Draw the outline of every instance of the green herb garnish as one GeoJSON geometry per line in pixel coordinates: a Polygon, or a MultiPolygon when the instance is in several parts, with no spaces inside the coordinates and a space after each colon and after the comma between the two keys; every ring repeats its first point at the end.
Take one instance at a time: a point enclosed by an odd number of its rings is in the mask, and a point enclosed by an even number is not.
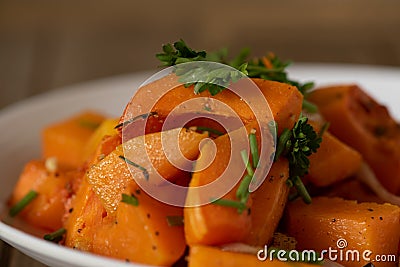
{"type": "Polygon", "coordinates": [[[322,138],[323,134],[326,132],[330,125],[330,124],[329,122],[325,122],[321,128],[318,134],[319,137],[322,138]]]}
{"type": "Polygon", "coordinates": [[[247,151],[246,150],[242,150],[240,153],[241,153],[241,156],[246,168],[248,175],[253,176],[254,174],[254,170],[250,162],[247,151]]]}
{"type": "Polygon", "coordinates": [[[249,135],[250,149],[252,157],[253,164],[253,168],[257,168],[259,161],[259,156],[257,140],[255,133],[251,132],[249,135]]]}
{"type": "Polygon", "coordinates": [[[278,57],[271,53],[266,56],[249,60],[250,49],[246,48],[241,51],[238,55],[231,60],[228,59],[228,50],[224,48],[215,52],[207,53],[204,51],[196,51],[192,49],[181,39],[173,44],[167,44],[163,46],[163,52],[155,55],[161,62],[163,66],[176,66],[175,73],[186,86],[194,85],[194,91],[197,93],[207,90],[213,95],[217,94],[229,86],[229,84],[236,81],[246,75],[251,78],[260,78],[289,84],[297,87],[304,96],[303,108],[310,112],[316,112],[316,106],[306,100],[309,90],[314,87],[314,83],[310,82],[302,83],[289,78],[286,69],[292,62],[282,62],[278,57]],[[240,71],[240,72],[232,72],[224,68],[216,66],[213,68],[209,66],[205,69],[200,66],[191,68],[187,66],[178,66],[182,63],[193,62],[195,61],[205,61],[216,62],[228,65],[240,71]]]}
{"type": "Polygon", "coordinates": [[[184,224],[184,220],[183,216],[167,216],[166,218],[168,226],[172,227],[179,226],[183,226],[184,224]]]}
{"type": "Polygon", "coordinates": [[[248,60],[248,55],[250,54],[250,50],[246,48],[232,61],[226,63],[235,65],[247,63],[247,67],[248,77],[253,78],[260,78],[266,80],[276,81],[289,84],[297,87],[300,92],[304,95],[303,106],[306,110],[313,113],[317,111],[317,107],[313,104],[307,101],[306,98],[310,89],[314,88],[314,83],[312,82],[301,83],[301,82],[293,80],[289,78],[286,69],[291,63],[290,61],[282,62],[275,54],[271,53],[261,58],[256,58],[252,60],[248,60]]]}
{"type": "Polygon", "coordinates": [[[139,204],[139,202],[137,198],[132,194],[131,195],[125,194],[123,192],[121,202],[132,205],[133,206],[138,206],[139,204]]]}
{"type": "Polygon", "coordinates": [[[173,44],[168,43],[162,47],[163,53],[156,54],[156,58],[160,60],[163,66],[171,66],[182,63],[205,60],[206,58],[206,51],[195,51],[187,46],[185,42],[181,39],[173,44]]]}
{"type": "Polygon", "coordinates": [[[215,95],[227,88],[232,83],[236,82],[247,74],[246,67],[246,63],[236,68],[239,72],[231,70],[222,65],[217,64],[213,65],[210,64],[205,66],[201,65],[180,65],[181,63],[185,63],[199,61],[219,62],[217,61],[208,59],[206,51],[196,51],[187,46],[187,44],[182,39],[172,44],[167,44],[163,46],[163,53],[156,54],[157,59],[161,61],[163,66],[176,66],[174,71],[179,78],[179,81],[183,83],[187,87],[194,85],[194,92],[197,94],[207,90],[213,95],[215,95]]]}
{"type": "Polygon", "coordinates": [[[81,127],[87,128],[93,130],[97,129],[100,125],[100,123],[91,121],[89,120],[84,119],[80,119],[78,122],[81,127]]]}
{"type": "Polygon", "coordinates": [[[301,116],[294,126],[292,130],[284,129],[284,130],[279,138],[275,156],[275,161],[281,156],[287,157],[289,164],[289,182],[295,187],[305,203],[311,203],[311,198],[300,178],[307,174],[310,164],[309,157],[311,154],[316,152],[319,147],[322,140],[322,136],[317,134],[308,122],[308,118],[301,116]]]}
{"type": "Polygon", "coordinates": [[[291,180],[299,195],[300,196],[301,196],[303,200],[306,204],[310,204],[312,202],[311,197],[308,192],[301,179],[299,176],[294,176],[296,177],[291,177],[291,180]]]}
{"type": "Polygon", "coordinates": [[[30,190],[24,197],[9,210],[9,215],[12,217],[16,216],[19,212],[20,212],[29,204],[38,196],[38,193],[36,191],[32,190],[30,190]]]}
{"type": "MultiPolygon", "coordinates": [[[[240,152],[247,172],[240,183],[236,192],[236,198],[239,200],[218,199],[211,202],[213,204],[230,207],[236,208],[240,214],[247,208],[246,204],[250,195],[250,193],[248,189],[254,174],[254,170],[251,164],[249,158],[248,153],[245,149],[240,152]]],[[[253,146],[253,149],[251,148],[253,159],[256,157],[257,164],[253,163],[254,167],[258,165],[258,148],[257,139],[255,138],[255,134],[251,132],[249,135],[250,142],[250,146],[253,146]],[[257,155],[253,152],[256,150],[257,151],[257,155]]]]}
{"type": "Polygon", "coordinates": [[[246,204],[241,201],[238,201],[226,199],[217,199],[211,201],[211,204],[215,204],[217,205],[229,207],[236,208],[240,214],[247,208],[246,204]]]}
{"type": "Polygon", "coordinates": [[[303,109],[309,112],[310,113],[314,113],[318,112],[318,109],[316,105],[310,102],[305,98],[304,97],[302,105],[302,109],[303,109]]]}
{"type": "Polygon", "coordinates": [[[144,176],[147,181],[149,180],[149,174],[147,170],[147,169],[140,165],[136,163],[135,163],[121,155],[118,157],[120,158],[126,162],[126,163],[135,167],[142,171],[142,172],[144,176]]]}
{"type": "Polygon", "coordinates": [[[136,116],[115,126],[114,129],[117,129],[121,127],[124,127],[129,124],[134,122],[139,119],[146,119],[151,116],[157,115],[157,113],[155,112],[149,112],[151,113],[147,113],[136,116]]]}
{"type": "Polygon", "coordinates": [[[247,202],[249,195],[250,194],[248,189],[252,179],[252,176],[246,174],[239,185],[238,190],[237,188],[236,194],[237,200],[238,198],[240,202],[245,203],[247,202]]]}
{"type": "Polygon", "coordinates": [[[45,240],[57,243],[61,241],[63,237],[66,232],[66,229],[64,228],[60,228],[54,232],[44,235],[44,237],[43,237],[45,240]]]}
{"type": "Polygon", "coordinates": [[[195,126],[195,127],[197,131],[207,132],[220,136],[224,134],[220,131],[209,127],[199,126],[195,126]]]}

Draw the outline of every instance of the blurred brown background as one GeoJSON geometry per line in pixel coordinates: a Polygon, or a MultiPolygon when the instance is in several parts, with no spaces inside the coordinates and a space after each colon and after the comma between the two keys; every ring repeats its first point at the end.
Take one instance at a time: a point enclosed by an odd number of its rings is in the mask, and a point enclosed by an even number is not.
{"type": "Polygon", "coordinates": [[[93,0],[78,1],[54,0],[17,1],[0,0],[0,107],[28,96],[66,85],[97,78],[155,68],[158,64],[153,55],[161,49],[161,44],[183,38],[194,48],[203,49],[216,49],[226,45],[234,53],[244,46],[251,47],[255,55],[260,55],[268,51],[274,51],[282,58],[296,61],[319,62],[343,62],[400,66],[400,0],[375,1],[371,0],[337,0],[317,1],[305,0],[267,1],[263,0],[247,1],[217,1],[206,0],[194,2],[172,0],[168,1],[151,1],[115,0],[111,1],[93,0]]]}
{"type": "MultiPolygon", "coordinates": [[[[268,1],[264,0],[246,1],[220,1],[204,0],[195,2],[171,0],[167,1],[101,0],[68,1],[64,0],[47,0],[23,1],[0,0],[0,108],[26,97],[66,85],[119,74],[127,74],[142,70],[154,69],[158,64],[153,55],[161,50],[161,44],[183,38],[193,48],[211,50],[226,46],[234,53],[244,46],[252,47],[254,55],[261,55],[268,51],[275,51],[281,58],[304,62],[338,62],[400,66],[400,0],[375,1],[371,0],[328,0],[322,1],[302,0],[268,1]]],[[[1,266],[43,266],[24,257],[8,247],[0,246],[1,266]]]]}

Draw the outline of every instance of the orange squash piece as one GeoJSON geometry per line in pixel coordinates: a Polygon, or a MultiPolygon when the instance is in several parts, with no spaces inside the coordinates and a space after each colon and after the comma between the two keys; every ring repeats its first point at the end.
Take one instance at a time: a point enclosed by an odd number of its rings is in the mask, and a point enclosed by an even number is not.
{"type": "Polygon", "coordinates": [[[124,173],[123,170],[127,163],[120,157],[123,156],[127,160],[139,165],[146,170],[149,176],[147,181],[152,182],[156,171],[165,179],[171,181],[181,177],[183,171],[172,165],[170,161],[177,163],[180,162],[180,154],[175,151],[169,151],[168,158],[163,145],[179,142],[180,151],[185,158],[191,160],[196,159],[199,153],[199,143],[208,136],[207,135],[180,128],[168,131],[155,133],[137,137],[130,140],[115,148],[116,149],[97,164],[91,167],[88,171],[87,178],[96,193],[100,198],[104,206],[108,212],[113,212],[117,208],[124,187],[133,179],[132,174],[138,179],[145,179],[143,170],[131,166],[131,173],[124,173]]]}
{"type": "MultiPolygon", "coordinates": [[[[101,200],[94,192],[90,184],[85,179],[73,202],[73,210],[65,225],[67,231],[65,244],[73,248],[123,260],[159,266],[170,266],[182,256],[186,246],[182,226],[168,226],[167,216],[183,216],[182,208],[173,207],[158,201],[149,196],[139,188],[131,177],[125,184],[124,188],[120,193],[120,199],[122,194],[134,195],[139,204],[135,206],[122,202],[118,203],[118,207],[112,214],[104,208],[101,200]]],[[[126,164],[122,164],[117,172],[105,173],[110,169],[103,169],[104,173],[114,177],[114,180],[122,180],[131,175],[126,164]]]]}
{"type": "MultiPolygon", "coordinates": [[[[119,259],[134,262],[162,266],[170,266],[181,257],[185,249],[186,245],[184,238],[182,226],[169,226],[167,220],[167,216],[182,216],[182,209],[165,204],[158,201],[149,196],[139,189],[132,179],[123,193],[130,195],[134,194],[139,203],[136,207],[126,203],[120,203],[115,213],[109,213],[104,209],[100,200],[92,190],[89,185],[85,183],[74,202],[73,211],[66,225],[67,232],[66,237],[66,245],[73,248],[119,259]]],[[[129,170],[125,168],[124,172],[129,174],[129,170]]]]}
{"type": "Polygon", "coordinates": [[[30,202],[18,215],[27,222],[32,225],[48,230],[53,231],[59,229],[62,225],[62,221],[65,210],[64,206],[65,203],[72,193],[72,181],[83,174],[78,171],[67,171],[60,169],[54,172],[46,169],[45,162],[42,160],[32,160],[26,164],[16,185],[9,201],[9,205],[13,206],[21,200],[31,189],[38,193],[37,197],[30,202]]]}
{"type": "Polygon", "coordinates": [[[256,191],[251,194],[252,203],[251,210],[251,229],[244,243],[254,246],[263,246],[270,243],[274,233],[281,219],[288,196],[289,191],[289,187],[286,182],[289,177],[289,168],[287,160],[282,158],[273,164],[264,182],[256,191]]]}
{"type": "Polygon", "coordinates": [[[315,265],[297,262],[288,262],[280,261],[276,259],[271,261],[268,259],[265,261],[261,261],[254,255],[249,254],[239,253],[224,251],[219,248],[215,247],[199,246],[194,246],[190,248],[190,253],[188,257],[188,267],[222,267],[220,266],[229,267],[244,267],[242,266],[251,267],[266,267],[270,266],[277,267],[312,267],[317,265],[315,265]]]}
{"type": "Polygon", "coordinates": [[[314,91],[310,94],[309,99],[318,106],[319,110],[326,120],[330,122],[330,131],[337,137],[348,145],[359,151],[365,160],[373,170],[378,179],[387,190],[396,194],[400,193],[400,129],[397,123],[390,115],[386,108],[378,103],[363,91],[357,85],[344,85],[322,88],[314,91]]]}
{"type": "Polygon", "coordinates": [[[83,112],[64,121],[56,123],[45,128],[42,133],[42,153],[44,158],[52,157],[56,157],[59,163],[60,164],[72,168],[79,167],[84,162],[83,157],[84,151],[86,144],[96,129],[105,118],[100,114],[87,111],[89,112],[83,112]]]}
{"type": "MultiPolygon", "coordinates": [[[[193,86],[186,88],[182,85],[175,87],[177,83],[177,77],[172,74],[146,85],[138,90],[135,99],[148,99],[149,103],[154,102],[154,106],[142,105],[137,105],[131,101],[126,107],[120,122],[128,120],[135,116],[149,111],[156,112],[160,117],[165,118],[176,107],[180,104],[186,101],[197,98],[202,97],[218,100],[226,104],[234,110],[246,125],[256,119],[250,107],[231,90],[225,90],[212,97],[208,91],[204,91],[199,94],[195,94],[193,86]],[[158,100],[156,94],[162,95],[158,100]],[[148,106],[146,111],[144,106],[148,106]],[[171,87],[172,90],[168,91],[171,87]]],[[[269,104],[273,116],[278,125],[278,132],[281,133],[284,128],[292,128],[299,116],[302,108],[302,103],[303,97],[296,87],[283,83],[258,79],[252,79],[259,88],[269,104]]],[[[203,112],[208,113],[206,106],[201,110],[197,110],[194,112],[203,112]]],[[[236,129],[227,129],[231,131],[236,129]]],[[[183,125],[178,126],[183,128],[183,125]]]]}
{"type": "Polygon", "coordinates": [[[89,160],[100,146],[99,145],[105,137],[106,136],[113,136],[117,134],[118,134],[118,130],[114,128],[118,123],[118,119],[105,119],[96,129],[94,132],[87,141],[84,147],[81,159],[82,159],[83,162],[89,160]]]}
{"type": "MultiPolygon", "coordinates": [[[[236,208],[223,206],[212,203],[201,206],[184,208],[185,228],[186,239],[189,245],[218,245],[235,242],[248,242],[251,244],[260,244],[269,241],[281,217],[286,200],[288,191],[286,184],[286,180],[288,176],[288,163],[283,160],[272,167],[265,181],[255,192],[251,194],[247,204],[248,210],[241,213],[240,214],[236,208]],[[266,211],[263,208],[270,209],[266,211]]],[[[191,188],[202,186],[210,183],[218,179],[221,174],[227,169],[229,162],[233,162],[231,173],[239,174],[243,172],[244,165],[239,152],[237,155],[231,153],[231,144],[230,138],[237,140],[242,129],[230,132],[230,136],[226,135],[221,136],[214,140],[216,149],[215,159],[207,168],[203,169],[207,156],[212,153],[214,146],[207,142],[201,149],[201,155],[197,161],[190,185],[191,188]]],[[[227,194],[223,196],[223,200],[230,200],[237,201],[236,192],[240,183],[239,181],[227,194]]],[[[187,198],[187,204],[193,199],[205,197],[200,192],[189,190],[187,198]]],[[[248,124],[245,128],[247,133],[253,129],[259,129],[254,124],[248,124]]],[[[256,135],[260,132],[256,130],[256,135]]]]}
{"type": "Polygon", "coordinates": [[[294,125],[297,121],[299,117],[302,110],[303,95],[299,91],[295,86],[288,85],[288,84],[271,81],[257,78],[253,80],[260,89],[264,95],[267,100],[275,120],[278,125],[278,134],[280,135],[285,128],[292,129],[294,125]]]}
{"type": "MultiPolygon", "coordinates": [[[[368,263],[362,257],[363,251],[369,250],[373,253],[369,256],[372,261],[376,255],[397,255],[400,237],[400,207],[389,204],[365,203],[358,203],[355,201],[345,200],[338,198],[314,197],[312,204],[308,205],[301,200],[297,200],[288,204],[285,219],[285,224],[288,235],[294,237],[298,243],[298,249],[313,249],[317,251],[321,251],[329,248],[341,250],[344,254],[350,250],[357,250],[360,254],[360,261],[343,258],[343,262],[338,258],[340,263],[350,267],[354,266],[363,266],[368,263]],[[345,239],[348,245],[343,248],[338,248],[337,243],[339,239],[345,239]]],[[[376,266],[394,266],[395,262],[372,262],[376,266]]]]}
{"type": "MultiPolygon", "coordinates": [[[[86,215],[85,219],[89,224],[94,225],[100,222],[97,219],[96,212],[100,212],[102,215],[105,210],[100,200],[93,191],[91,186],[88,181],[87,176],[83,175],[82,179],[74,179],[73,182],[74,193],[70,199],[66,204],[66,213],[64,217],[64,226],[67,230],[66,241],[66,246],[76,247],[85,251],[92,251],[93,236],[84,235],[80,235],[80,233],[87,223],[83,221],[82,217],[86,215]]],[[[121,144],[119,135],[109,136],[105,135],[99,143],[91,159],[88,159],[88,166],[97,164],[114,150],[117,146],[121,144]]]]}
{"type": "MultiPolygon", "coordinates": [[[[184,208],[185,234],[188,245],[218,245],[227,243],[244,241],[250,231],[251,225],[251,216],[247,209],[241,213],[235,208],[211,204],[207,204],[202,206],[184,208]]],[[[198,172],[198,170],[203,168],[206,163],[202,161],[209,160],[206,155],[210,155],[214,150],[214,145],[207,143],[201,147],[201,155],[196,163],[192,179],[189,185],[191,187],[197,187],[205,185],[217,180],[219,176],[223,174],[228,165],[230,160],[237,163],[236,165],[238,169],[231,172],[240,175],[240,171],[243,164],[239,155],[231,155],[231,147],[230,140],[228,135],[224,135],[214,140],[216,151],[215,158],[208,167],[198,172]]],[[[238,185],[237,185],[222,198],[229,200],[236,200],[236,192],[238,185]]],[[[189,189],[187,199],[188,204],[191,199],[201,198],[198,193],[189,189]]],[[[249,208],[249,203],[246,204],[249,208]]]]}
{"type": "MultiPolygon", "coordinates": [[[[321,187],[330,185],[336,182],[338,182],[355,174],[361,166],[362,160],[360,153],[339,140],[328,131],[326,131],[323,135],[321,144],[317,152],[312,154],[309,158],[310,162],[310,166],[307,179],[315,185],[321,187]]],[[[309,122],[318,133],[322,127],[315,122],[310,121],[309,122]]]]}

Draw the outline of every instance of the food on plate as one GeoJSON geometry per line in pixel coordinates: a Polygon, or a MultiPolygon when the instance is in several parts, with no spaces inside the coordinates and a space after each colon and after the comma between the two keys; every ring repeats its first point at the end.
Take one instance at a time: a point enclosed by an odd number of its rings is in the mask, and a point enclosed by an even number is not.
{"type": "MultiPolygon", "coordinates": [[[[81,175],[79,170],[67,170],[56,167],[53,171],[50,166],[57,163],[50,163],[55,160],[51,158],[46,160],[33,160],[27,163],[24,168],[9,200],[11,206],[16,207],[17,203],[26,196],[31,196],[31,200],[28,207],[20,211],[19,216],[25,220],[30,224],[47,230],[54,231],[62,227],[62,219],[65,212],[64,208],[65,204],[72,195],[72,189],[73,181],[77,175],[81,175]]],[[[17,214],[18,210],[11,215],[17,214]]]]}
{"type": "Polygon", "coordinates": [[[360,252],[359,261],[348,261],[338,258],[338,262],[342,262],[345,266],[363,266],[368,263],[360,256],[363,252],[369,250],[372,254],[367,256],[373,259],[373,255],[387,255],[394,252],[398,249],[400,232],[400,215],[398,206],[389,204],[365,203],[357,203],[356,201],[344,200],[340,198],[314,197],[312,205],[307,205],[298,200],[288,203],[285,221],[287,234],[296,238],[299,250],[312,248],[321,251],[330,248],[343,249],[360,252]],[[340,244],[338,240],[342,240],[344,244],[340,244]]]}
{"type": "Polygon", "coordinates": [[[355,85],[335,86],[312,90],[313,84],[291,80],[285,69],[288,65],[273,54],[249,61],[246,50],[231,60],[224,50],[213,53],[193,50],[181,40],[172,45],[168,43],[157,57],[164,66],[172,66],[171,72],[140,87],[119,118],[110,118],[98,113],[85,111],[43,129],[42,149],[43,157],[27,163],[10,197],[10,216],[50,232],[43,238],[72,248],[131,262],[160,266],[175,266],[179,263],[190,267],[203,266],[310,266],[316,264],[354,266],[369,264],[376,266],[396,266],[400,240],[400,201],[396,194],[400,193],[400,127],[385,108],[355,85]],[[370,260],[363,258],[356,262],[341,258],[334,259],[322,251],[335,248],[337,253],[371,251],[370,260]],[[259,93],[256,98],[266,102],[251,102],[239,94],[243,81],[249,82],[259,93]],[[374,261],[374,255],[392,255],[391,261],[374,261]],[[311,250],[317,253],[311,258],[291,257],[311,250]],[[222,103],[236,115],[214,107],[216,102],[222,103]],[[229,187],[218,183],[222,176],[234,183],[229,187]],[[202,65],[202,61],[227,64],[202,65]],[[198,108],[189,101],[203,101],[198,108]],[[193,69],[182,63],[196,63],[193,69]],[[262,118],[257,115],[259,110],[266,111],[262,118]],[[262,107],[253,103],[266,103],[262,107]]]}
{"type": "Polygon", "coordinates": [[[349,146],[357,150],[362,154],[363,158],[373,170],[378,179],[386,189],[395,194],[400,194],[400,125],[390,115],[386,107],[380,104],[360,88],[355,85],[342,85],[323,88],[315,91],[310,94],[310,100],[318,106],[320,112],[330,123],[330,131],[349,146]]]}
{"type": "Polygon", "coordinates": [[[273,262],[268,259],[265,261],[259,261],[255,255],[225,251],[221,249],[216,247],[198,246],[193,246],[190,251],[188,258],[189,263],[188,267],[198,267],[207,266],[211,267],[224,266],[239,267],[243,266],[256,267],[270,266],[283,267],[287,266],[300,267],[311,267],[316,265],[304,263],[297,263],[281,261],[273,261],[273,262]]]}
{"type": "MultiPolygon", "coordinates": [[[[325,131],[323,135],[323,139],[318,150],[318,152],[310,156],[310,167],[307,175],[306,176],[309,181],[318,187],[322,187],[331,185],[356,174],[362,163],[362,158],[359,152],[342,142],[329,132],[325,131]]],[[[309,120],[310,124],[319,132],[324,129],[321,129],[322,125],[320,125],[316,122],[309,120]]]]}

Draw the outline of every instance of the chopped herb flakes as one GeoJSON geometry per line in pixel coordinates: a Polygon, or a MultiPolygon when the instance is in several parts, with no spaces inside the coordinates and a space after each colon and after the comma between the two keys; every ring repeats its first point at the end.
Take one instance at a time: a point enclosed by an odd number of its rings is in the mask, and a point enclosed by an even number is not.
{"type": "Polygon", "coordinates": [[[12,217],[16,216],[19,212],[20,212],[29,204],[38,196],[38,193],[36,191],[32,190],[31,190],[16,204],[10,209],[9,214],[12,217]]]}
{"type": "Polygon", "coordinates": [[[177,226],[183,226],[184,222],[183,216],[167,216],[166,218],[168,226],[172,227],[177,226]]]}
{"type": "Polygon", "coordinates": [[[142,172],[144,176],[147,181],[149,180],[149,174],[146,168],[143,167],[136,163],[135,163],[121,155],[118,157],[120,158],[126,162],[126,163],[135,167],[142,171],[142,172]]]}
{"type": "MultiPolygon", "coordinates": [[[[211,204],[236,208],[240,214],[247,209],[246,204],[250,195],[248,188],[250,184],[254,174],[254,170],[252,165],[250,162],[248,154],[246,150],[241,150],[241,156],[247,171],[247,173],[243,178],[236,192],[236,198],[239,200],[220,199],[212,200],[211,204]]],[[[258,146],[254,131],[252,131],[249,135],[250,142],[254,143],[249,145],[254,147],[251,150],[253,161],[253,165],[257,167],[258,163],[258,146]],[[257,164],[254,164],[254,160],[256,158],[257,164]],[[257,155],[255,155],[255,150],[257,151],[257,155]]]]}
{"type": "Polygon", "coordinates": [[[43,237],[45,240],[57,243],[61,241],[63,237],[66,232],[66,229],[64,228],[60,228],[54,232],[44,235],[44,237],[43,237]]]}
{"type": "Polygon", "coordinates": [[[147,113],[136,116],[115,126],[114,128],[116,129],[127,126],[128,125],[138,120],[139,119],[147,119],[148,117],[157,115],[157,113],[155,112],[149,112],[151,113],[147,113]]]}
{"type": "Polygon", "coordinates": [[[123,193],[122,196],[121,202],[129,204],[133,206],[137,206],[139,205],[139,201],[138,200],[133,194],[129,195],[123,193]]]}
{"type": "Polygon", "coordinates": [[[249,59],[250,49],[244,49],[235,57],[231,60],[228,60],[228,50],[225,48],[215,52],[207,53],[204,51],[196,51],[191,48],[181,39],[173,44],[167,44],[162,47],[163,53],[156,54],[156,58],[161,62],[163,66],[176,66],[175,73],[186,86],[195,85],[193,90],[197,93],[207,90],[214,96],[224,90],[231,82],[235,82],[245,75],[251,78],[258,78],[286,83],[296,87],[304,96],[303,108],[310,112],[316,112],[316,106],[306,100],[309,90],[314,87],[314,82],[309,82],[303,83],[288,78],[286,69],[292,62],[282,62],[277,56],[272,53],[260,58],[249,59]],[[202,67],[178,66],[182,63],[194,62],[197,61],[205,61],[221,63],[228,65],[238,70],[237,72],[232,72],[225,68],[220,68],[216,65],[214,70],[209,68],[204,69],[202,67]]]}

